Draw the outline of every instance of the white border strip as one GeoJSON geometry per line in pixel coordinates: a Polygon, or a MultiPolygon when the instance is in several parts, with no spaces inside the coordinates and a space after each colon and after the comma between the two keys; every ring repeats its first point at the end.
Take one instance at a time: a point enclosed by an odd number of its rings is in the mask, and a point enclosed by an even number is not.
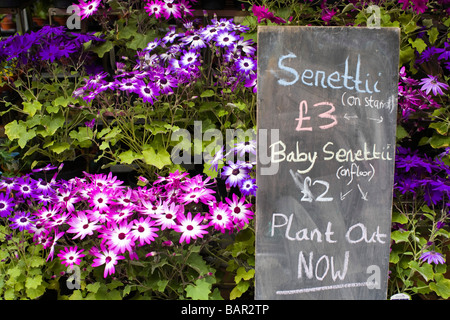
{"type": "Polygon", "coordinates": [[[326,290],[330,290],[346,288],[360,287],[364,286],[368,286],[369,282],[361,282],[359,283],[351,283],[335,285],[330,286],[326,286],[311,288],[300,289],[292,290],[276,291],[277,296],[278,295],[288,295],[305,293],[312,292],[322,291],[326,290]]]}

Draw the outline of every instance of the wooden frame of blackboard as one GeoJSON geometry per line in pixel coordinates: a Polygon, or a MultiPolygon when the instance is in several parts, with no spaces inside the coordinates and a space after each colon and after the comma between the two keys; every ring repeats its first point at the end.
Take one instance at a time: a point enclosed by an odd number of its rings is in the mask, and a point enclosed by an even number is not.
{"type": "Polygon", "coordinates": [[[257,116],[258,136],[256,218],[256,299],[386,299],[394,165],[400,32],[398,28],[263,26],[258,28],[258,101],[257,116]]]}

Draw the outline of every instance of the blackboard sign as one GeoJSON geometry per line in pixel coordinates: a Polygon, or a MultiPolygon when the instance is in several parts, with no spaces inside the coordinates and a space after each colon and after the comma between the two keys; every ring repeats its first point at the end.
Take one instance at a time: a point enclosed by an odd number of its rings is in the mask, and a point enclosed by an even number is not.
{"type": "Polygon", "coordinates": [[[318,27],[293,27],[265,26],[258,29],[258,148],[256,218],[256,299],[386,299],[389,256],[395,145],[399,51],[399,30],[394,28],[318,27]]]}

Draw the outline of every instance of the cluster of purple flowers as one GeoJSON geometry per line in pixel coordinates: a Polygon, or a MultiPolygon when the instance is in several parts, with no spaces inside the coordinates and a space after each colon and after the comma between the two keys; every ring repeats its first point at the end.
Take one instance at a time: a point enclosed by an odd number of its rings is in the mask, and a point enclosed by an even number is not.
{"type": "Polygon", "coordinates": [[[256,92],[256,63],[254,43],[250,40],[244,40],[242,33],[246,31],[248,27],[236,24],[226,19],[213,19],[211,25],[195,28],[190,22],[185,26],[185,30],[178,32],[175,26],[169,27],[169,31],[162,37],[150,42],[144,50],[137,53],[137,60],[131,71],[127,71],[124,63],[118,63],[116,73],[111,81],[106,73],[101,73],[89,78],[84,86],[75,91],[75,96],[82,96],[85,101],[90,102],[97,97],[101,100],[103,94],[114,92],[122,92],[140,97],[143,101],[152,104],[156,101],[173,94],[177,87],[185,88],[188,84],[193,85],[196,81],[204,79],[202,72],[211,66],[203,63],[202,50],[208,48],[220,61],[211,62],[219,69],[215,70],[217,78],[222,83],[213,83],[221,87],[235,89],[240,83],[256,92]]]}
{"type": "Polygon", "coordinates": [[[83,45],[90,41],[102,41],[92,33],[80,34],[67,32],[66,28],[62,26],[45,26],[37,31],[32,31],[23,35],[19,34],[5,38],[0,41],[0,61],[7,61],[16,60],[19,69],[26,65],[39,69],[46,66],[46,64],[61,61],[65,59],[73,60],[79,58],[83,50],[83,45]]]}
{"type": "Polygon", "coordinates": [[[216,154],[210,163],[214,170],[218,171],[218,163],[225,160],[226,164],[221,170],[221,178],[225,180],[225,186],[228,188],[235,188],[239,189],[239,192],[245,196],[256,196],[257,185],[254,176],[254,170],[256,163],[256,140],[249,140],[251,141],[238,142],[225,156],[223,152],[223,148],[216,153],[216,154]],[[227,160],[229,154],[233,154],[233,160],[227,160]],[[248,155],[248,159],[244,158],[248,155]]]}
{"type": "MultiPolygon", "coordinates": [[[[402,120],[407,120],[411,115],[424,110],[440,108],[441,104],[435,99],[445,95],[444,91],[449,89],[449,85],[436,75],[430,74],[419,80],[407,75],[404,65],[399,72],[399,85],[398,89],[399,97],[398,104],[402,113],[402,120]]],[[[417,65],[432,63],[442,66],[442,70],[450,71],[450,43],[446,42],[443,49],[432,46],[428,47],[421,53],[416,61],[417,65]]]]}
{"type": "MultiPolygon", "coordinates": [[[[394,191],[394,196],[404,200],[409,199],[415,200],[419,199],[419,203],[423,202],[430,208],[435,208],[435,210],[441,210],[447,218],[446,220],[439,220],[436,224],[436,230],[443,228],[447,225],[450,205],[450,184],[448,179],[450,172],[450,167],[444,162],[444,158],[450,153],[450,148],[446,148],[446,150],[435,158],[430,157],[425,154],[421,154],[418,150],[413,151],[407,148],[401,147],[397,147],[394,191]]],[[[437,251],[428,249],[430,247],[434,247],[434,242],[427,242],[420,257],[421,261],[431,264],[445,264],[445,258],[443,254],[437,251]]],[[[401,224],[393,223],[393,230],[405,230],[408,228],[401,224]]]]}
{"type": "Polygon", "coordinates": [[[428,206],[439,206],[448,211],[450,204],[450,184],[448,178],[450,174],[450,167],[444,163],[444,158],[448,155],[449,149],[434,158],[429,157],[425,154],[421,154],[418,150],[413,150],[399,146],[397,149],[396,159],[395,182],[394,189],[402,195],[411,195],[422,198],[428,206]]]}
{"type": "Polygon", "coordinates": [[[399,108],[402,113],[402,120],[407,121],[410,117],[410,116],[420,111],[439,108],[440,104],[429,94],[429,89],[434,89],[433,93],[435,93],[441,86],[445,88],[446,84],[437,82],[434,76],[430,76],[424,79],[420,82],[406,74],[405,67],[402,67],[399,74],[398,97],[398,104],[399,108]],[[434,86],[431,82],[427,84],[427,79],[434,80],[436,84],[434,86]]]}
{"type": "Polygon", "coordinates": [[[181,173],[177,171],[165,177],[160,177],[152,185],[133,188],[126,186],[112,174],[91,174],[85,173],[84,177],[66,180],[56,180],[56,174],[50,182],[27,175],[19,177],[9,178],[3,177],[0,181],[0,216],[5,221],[9,220],[10,228],[30,232],[36,244],[41,244],[49,253],[46,261],[52,260],[56,254],[67,267],[80,263],[82,258],[91,258],[93,267],[105,265],[104,277],[113,274],[118,261],[126,259],[126,253],[130,259],[139,259],[137,248],[144,247],[138,252],[147,252],[146,257],[157,254],[161,244],[153,245],[156,238],[160,237],[164,230],[176,232],[169,237],[161,240],[163,246],[175,245],[172,241],[178,241],[182,245],[198,238],[203,238],[205,234],[216,232],[235,232],[244,227],[253,217],[252,204],[247,202],[245,198],[234,193],[223,201],[217,199],[214,189],[216,182],[199,174],[190,178],[188,173],[181,173]]]}

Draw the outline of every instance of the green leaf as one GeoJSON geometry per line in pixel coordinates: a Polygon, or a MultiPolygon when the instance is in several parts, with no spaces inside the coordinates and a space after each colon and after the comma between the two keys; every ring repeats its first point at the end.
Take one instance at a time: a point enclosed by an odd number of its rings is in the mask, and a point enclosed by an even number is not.
{"type": "Polygon", "coordinates": [[[29,298],[34,300],[38,298],[44,294],[46,289],[44,285],[41,285],[35,288],[30,288],[26,289],[26,293],[29,298]]]}
{"type": "Polygon", "coordinates": [[[46,115],[47,116],[42,117],[39,123],[43,126],[43,130],[38,129],[36,130],[36,134],[38,134],[44,137],[51,136],[55,134],[58,129],[63,128],[63,127],[65,123],[65,118],[61,115],[50,116],[46,115]]]}
{"type": "Polygon", "coordinates": [[[430,283],[429,287],[434,291],[440,296],[445,299],[446,299],[450,298],[450,281],[449,279],[445,279],[443,275],[439,274],[440,275],[436,275],[434,283],[430,283]]]}
{"type": "Polygon", "coordinates": [[[431,138],[429,142],[432,147],[436,149],[440,148],[449,147],[450,145],[450,136],[444,136],[436,134],[434,134],[431,138]]]}
{"type": "Polygon", "coordinates": [[[127,44],[127,47],[134,50],[143,49],[147,47],[148,43],[154,40],[156,36],[155,33],[150,32],[145,34],[134,33],[134,39],[127,44]]]}
{"type": "Polygon", "coordinates": [[[33,256],[32,257],[29,262],[31,267],[39,267],[45,265],[45,259],[39,256],[35,256],[37,255],[33,256]]]}
{"type": "Polygon", "coordinates": [[[59,96],[52,102],[53,106],[59,106],[66,107],[70,104],[73,103],[75,103],[75,98],[71,97],[70,96],[66,98],[67,97],[59,96]]]}
{"type": "Polygon", "coordinates": [[[33,277],[27,277],[25,285],[27,289],[36,289],[42,282],[42,275],[37,275],[33,277]]]}
{"type": "Polygon", "coordinates": [[[23,102],[23,111],[29,115],[32,116],[34,116],[37,111],[40,110],[41,110],[42,104],[37,100],[32,101],[34,102],[23,102]]]}
{"type": "Polygon", "coordinates": [[[96,53],[101,59],[104,55],[104,54],[112,50],[114,46],[113,42],[109,41],[105,41],[105,42],[98,46],[94,47],[91,48],[92,51],[96,53]]]}
{"type": "Polygon", "coordinates": [[[83,300],[83,297],[80,290],[75,290],[71,296],[70,295],[69,300],[83,300]]]}
{"type": "Polygon", "coordinates": [[[143,156],[131,150],[130,150],[123,152],[118,155],[119,158],[122,163],[129,164],[133,163],[133,161],[141,159],[143,159],[143,156]]]}
{"type": "MultiPolygon", "coordinates": [[[[102,138],[105,140],[109,140],[115,138],[116,138],[116,136],[122,132],[120,128],[116,127],[115,127],[111,130],[105,131],[108,133],[102,138]]],[[[101,134],[104,132],[102,129],[101,134]]]]}
{"type": "Polygon", "coordinates": [[[204,91],[203,91],[200,96],[202,98],[211,97],[215,95],[215,92],[213,90],[209,89],[204,91]]]}
{"type": "Polygon", "coordinates": [[[437,38],[439,34],[439,32],[436,27],[433,27],[433,28],[427,31],[428,37],[429,35],[429,40],[431,44],[434,44],[437,39],[437,38]]]}
{"type": "Polygon", "coordinates": [[[195,270],[202,276],[206,274],[211,271],[210,267],[205,262],[200,254],[193,252],[195,253],[191,253],[187,260],[187,265],[188,265],[195,270]]]}
{"type": "Polygon", "coordinates": [[[401,213],[397,212],[393,212],[392,215],[392,222],[403,224],[405,224],[409,221],[408,220],[407,216],[401,213]]]}
{"type": "Polygon", "coordinates": [[[421,53],[425,50],[427,46],[423,39],[419,38],[415,39],[414,41],[410,38],[408,41],[411,45],[414,48],[420,53],[421,53]]]}
{"type": "Polygon", "coordinates": [[[90,292],[95,293],[99,290],[100,286],[100,282],[95,282],[91,284],[88,284],[86,287],[86,289],[90,292]]]}
{"type": "Polygon", "coordinates": [[[85,127],[79,127],[78,130],[72,130],[69,134],[69,135],[73,140],[77,142],[77,144],[81,147],[90,147],[92,144],[91,137],[93,137],[93,134],[92,129],[85,127]]]}
{"type": "Polygon", "coordinates": [[[186,292],[186,296],[191,298],[194,300],[208,300],[210,291],[211,291],[212,284],[208,282],[206,278],[202,278],[195,281],[195,285],[189,284],[191,285],[186,286],[185,290],[186,292]]]}
{"type": "Polygon", "coordinates": [[[14,279],[20,276],[21,275],[23,270],[18,266],[15,266],[15,267],[8,269],[6,273],[12,278],[14,279]]]}
{"type": "Polygon", "coordinates": [[[396,131],[396,136],[397,140],[402,140],[404,138],[409,136],[409,135],[405,129],[401,126],[397,126],[396,131]]]}
{"type": "Polygon", "coordinates": [[[415,261],[411,261],[409,264],[410,268],[417,271],[418,272],[424,277],[426,281],[429,281],[433,279],[434,277],[434,273],[432,265],[425,263],[421,266],[419,266],[419,263],[415,261]]]}
{"type": "Polygon", "coordinates": [[[146,145],[144,151],[143,149],[142,153],[145,163],[152,165],[160,169],[167,165],[171,165],[172,163],[170,155],[162,146],[158,146],[156,150],[152,146],[146,145]]]}
{"type": "Polygon", "coordinates": [[[241,292],[237,286],[235,287],[234,287],[230,293],[230,300],[233,300],[238,298],[241,297],[244,292],[241,292]]]}
{"type": "Polygon", "coordinates": [[[415,58],[415,53],[413,48],[409,46],[408,46],[405,48],[400,50],[400,65],[404,65],[410,61],[415,58]]]}
{"type": "Polygon", "coordinates": [[[246,271],[244,267],[239,267],[236,274],[235,279],[235,281],[238,285],[241,281],[242,280],[248,280],[253,279],[255,274],[255,270],[253,269],[246,271]]]}
{"type": "Polygon", "coordinates": [[[12,140],[18,139],[18,143],[21,148],[24,148],[28,141],[32,139],[36,136],[36,132],[35,134],[36,129],[34,128],[30,130],[27,129],[27,127],[26,123],[21,120],[18,123],[15,119],[13,121],[5,125],[5,133],[11,141],[12,140]]]}
{"type": "Polygon", "coordinates": [[[445,122],[434,122],[429,125],[429,127],[435,129],[438,133],[442,135],[446,135],[448,132],[449,127],[449,123],[445,122]]]}
{"type": "Polygon", "coordinates": [[[58,154],[60,154],[64,152],[65,151],[70,149],[70,144],[66,142],[57,142],[53,144],[49,147],[49,151],[50,150],[58,154]]]}
{"type": "Polygon", "coordinates": [[[408,239],[411,233],[411,231],[404,231],[396,230],[391,233],[391,239],[395,241],[396,243],[403,242],[408,242],[408,239]]]}

